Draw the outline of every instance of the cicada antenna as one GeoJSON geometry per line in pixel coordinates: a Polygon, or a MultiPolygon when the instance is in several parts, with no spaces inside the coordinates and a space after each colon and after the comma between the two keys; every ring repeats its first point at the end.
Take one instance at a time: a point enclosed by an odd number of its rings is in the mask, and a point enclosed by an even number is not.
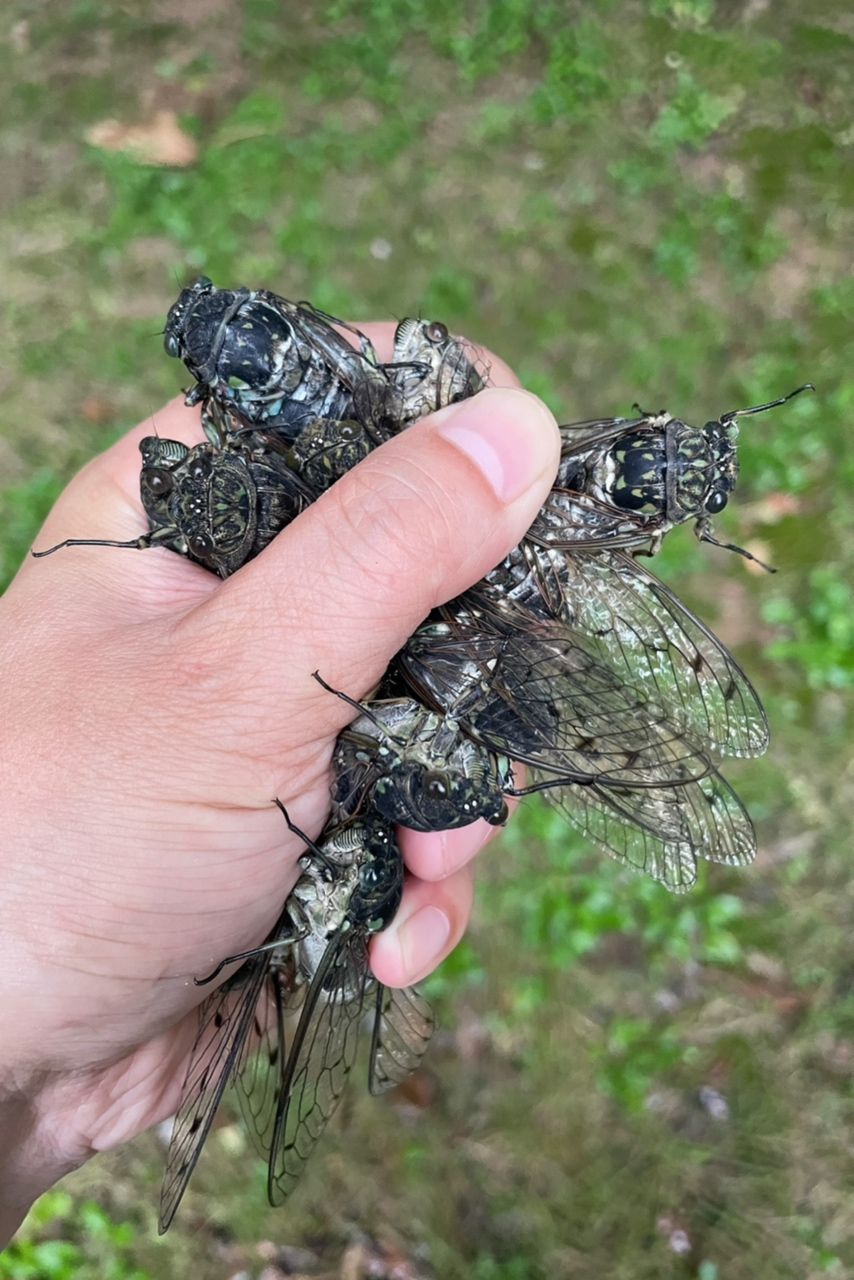
{"type": "Polygon", "coordinates": [[[796,396],[807,390],[815,391],[815,384],[808,383],[800,386],[791,392],[781,397],[766,403],[759,405],[731,411],[723,415],[720,420],[722,424],[729,423],[742,416],[748,416],[761,413],[784,404],[796,396]]]}

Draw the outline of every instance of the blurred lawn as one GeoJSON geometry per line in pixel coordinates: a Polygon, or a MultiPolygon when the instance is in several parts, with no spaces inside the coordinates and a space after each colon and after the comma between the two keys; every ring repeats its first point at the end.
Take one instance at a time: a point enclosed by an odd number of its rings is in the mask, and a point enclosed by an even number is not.
{"type": "Polygon", "coordinates": [[[854,1275],[850,1092],[854,1017],[850,855],[854,530],[851,375],[854,21],[847,0],[684,0],[461,3],[445,0],[290,6],[267,0],[6,1],[0,23],[0,254],[4,286],[1,574],[14,572],[57,491],[84,458],[177,391],[181,374],[156,335],[179,283],[203,269],[219,283],[265,284],[355,319],[422,312],[495,348],[567,420],[663,404],[697,422],[815,381],[819,393],[743,425],[742,485],[720,528],[781,568],[773,579],[677,531],[657,564],[735,649],[765,697],[776,737],[769,757],[730,770],[759,824],[761,857],[747,874],[716,868],[689,898],[677,900],[594,856],[533,806],[487,860],[475,929],[432,983],[444,1029],[417,1091],[399,1104],[356,1098],[285,1211],[264,1206],[261,1171],[230,1122],[218,1128],[173,1231],[162,1241],[153,1232],[163,1147],[153,1135],[77,1174],[41,1202],[20,1243],[0,1259],[0,1277],[164,1278],[308,1274],[485,1280],[840,1277],[854,1275]],[[151,167],[84,141],[106,119],[145,125],[157,109],[174,113],[199,150],[190,168],[151,167]]]}

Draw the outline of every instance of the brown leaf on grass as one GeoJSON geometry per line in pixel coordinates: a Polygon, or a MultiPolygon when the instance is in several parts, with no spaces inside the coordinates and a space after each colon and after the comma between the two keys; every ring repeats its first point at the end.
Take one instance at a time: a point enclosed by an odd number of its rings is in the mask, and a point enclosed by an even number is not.
{"type": "Polygon", "coordinates": [[[86,141],[92,145],[107,151],[129,154],[143,164],[161,167],[188,167],[196,162],[198,155],[198,144],[182,130],[173,111],[159,109],[148,122],[134,125],[126,124],[114,119],[108,119],[91,126],[86,135],[86,141]]]}
{"type": "Polygon", "coordinates": [[[112,417],[114,409],[110,402],[103,398],[96,395],[89,395],[82,400],[80,406],[80,413],[86,421],[94,425],[103,425],[112,417]]]}

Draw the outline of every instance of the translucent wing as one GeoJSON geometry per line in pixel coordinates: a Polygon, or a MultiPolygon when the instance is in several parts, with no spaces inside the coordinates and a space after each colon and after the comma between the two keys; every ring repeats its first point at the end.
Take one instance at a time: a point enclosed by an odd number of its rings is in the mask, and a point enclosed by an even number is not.
{"type": "Polygon", "coordinates": [[[282,1075],[287,1054],[286,1015],[299,999],[303,990],[296,985],[294,957],[289,948],[272,954],[268,961],[267,979],[258,1001],[243,1063],[234,1078],[234,1088],[243,1120],[257,1154],[266,1162],[269,1158],[276,1112],[281,1089],[282,1075]]]}
{"type": "Polygon", "coordinates": [[[603,547],[618,548],[637,547],[649,543],[652,535],[661,524],[661,520],[647,515],[638,515],[608,505],[591,496],[555,486],[549,494],[526,537],[536,545],[557,550],[595,550],[603,547]]]}
{"type": "Polygon", "coordinates": [[[284,1071],[272,1138],[268,1176],[268,1193],[271,1204],[281,1203],[293,1188],[341,1098],[355,1060],[360,1024],[374,981],[369,974],[367,940],[363,930],[340,929],[330,941],[307,992],[284,1071]]]}
{"type": "MultiPolygon", "coordinates": [[[[481,610],[467,617],[450,606],[448,628],[422,627],[405,647],[400,657],[401,668],[420,696],[426,696],[459,722],[464,732],[496,752],[522,762],[610,785],[655,786],[703,776],[710,766],[705,753],[636,685],[627,683],[608,665],[591,655],[568,627],[545,623],[528,630],[495,631],[481,610]]],[[[512,622],[512,613],[504,609],[503,621],[512,622]]],[[[500,622],[501,607],[494,611],[500,622]]]]}
{"type": "Polygon", "coordinates": [[[658,792],[623,792],[595,788],[567,787],[545,793],[545,799],[588,839],[618,861],[661,882],[673,892],[687,892],[697,879],[697,857],[690,844],[675,834],[667,838],[653,828],[658,792]]]}
{"type": "Polygon", "coordinates": [[[369,1086],[371,1094],[378,1095],[400,1084],[419,1066],[435,1028],[434,1016],[428,1003],[415,988],[393,989],[377,984],[375,1015],[369,1067],[369,1086]]]}
{"type": "Polygon", "coordinates": [[[364,752],[347,749],[347,744],[353,741],[355,736],[352,729],[347,729],[347,740],[339,740],[333,760],[333,775],[332,790],[333,810],[338,820],[345,820],[363,812],[365,802],[377,780],[382,774],[382,768],[377,756],[376,741],[366,740],[364,752]]]}
{"type": "Polygon", "coordinates": [[[769,737],[767,719],[754,687],[721,641],[664,584],[620,550],[578,555],[529,548],[524,570],[506,594],[517,609],[530,613],[529,627],[537,627],[546,611],[580,633],[617,673],[642,689],[649,702],[661,706],[677,725],[689,732],[693,739],[724,755],[753,756],[765,752],[769,737]]]}
{"type": "MultiPolygon", "coordinates": [[[[199,1027],[190,1056],[180,1105],[175,1118],[161,1191],[159,1225],[161,1234],[169,1227],[200,1155],[224,1091],[251,1058],[253,1032],[265,1040],[269,1027],[270,1010],[275,1008],[276,992],[270,989],[268,956],[265,952],[248,960],[236,974],[199,1006],[199,1027]]],[[[269,938],[290,930],[290,919],[283,913],[269,938]]]]}
{"type": "Polygon", "coordinates": [[[664,883],[671,891],[684,892],[695,883],[697,858],[733,865],[747,865],[755,858],[756,842],[752,823],[738,796],[720,775],[714,771],[700,781],[667,788],[639,790],[576,786],[554,787],[549,779],[544,797],[574,825],[615,859],[664,883]]]}
{"type": "Polygon", "coordinates": [[[577,454],[607,443],[643,425],[649,420],[645,417],[628,418],[622,417],[597,418],[558,425],[562,444],[561,455],[577,454]]]}

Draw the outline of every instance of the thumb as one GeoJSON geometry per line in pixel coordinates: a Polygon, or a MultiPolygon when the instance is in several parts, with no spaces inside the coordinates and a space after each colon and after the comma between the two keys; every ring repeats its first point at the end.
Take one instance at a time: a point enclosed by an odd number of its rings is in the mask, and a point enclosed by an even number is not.
{"type": "Polygon", "coordinates": [[[382,446],[340,480],[254,560],[186,615],[180,626],[183,642],[197,652],[216,652],[218,670],[234,684],[231,709],[250,718],[252,731],[257,733],[260,707],[269,727],[278,722],[283,739],[288,730],[280,717],[292,717],[296,702],[312,712],[312,724],[321,734],[336,730],[353,714],[310,679],[313,671],[354,696],[366,693],[378,680],[390,660],[432,608],[471,586],[506,555],[531,525],[552,484],[558,463],[560,442],[554,418],[538,398],[520,389],[486,389],[475,397],[441,410],[382,446]]]}

